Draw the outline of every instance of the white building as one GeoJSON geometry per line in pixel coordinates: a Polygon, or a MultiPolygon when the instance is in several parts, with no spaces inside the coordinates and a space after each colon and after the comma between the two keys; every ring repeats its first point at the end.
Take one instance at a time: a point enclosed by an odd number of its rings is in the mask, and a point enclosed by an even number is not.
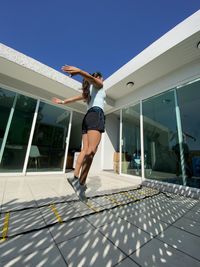
{"type": "MultiPolygon", "coordinates": [[[[95,157],[91,172],[101,170],[113,170],[136,179],[174,183],[196,188],[200,188],[200,118],[199,114],[200,98],[200,11],[197,11],[147,48],[103,82],[107,95],[105,110],[106,118],[106,131],[103,136],[98,152],[95,157]]],[[[81,148],[81,122],[86,108],[84,103],[78,102],[65,107],[52,104],[51,100],[53,96],[64,98],[80,94],[80,83],[44,65],[39,62],[0,43],[0,175],[24,175],[32,173],[40,174],[53,172],[62,173],[73,167],[73,157],[81,148]]]]}

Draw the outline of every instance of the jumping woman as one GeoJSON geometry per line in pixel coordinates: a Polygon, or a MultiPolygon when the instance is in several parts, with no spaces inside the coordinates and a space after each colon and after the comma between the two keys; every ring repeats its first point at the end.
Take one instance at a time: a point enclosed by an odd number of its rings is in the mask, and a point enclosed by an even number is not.
{"type": "Polygon", "coordinates": [[[82,124],[82,148],[77,160],[74,172],[74,176],[68,179],[68,181],[71,185],[81,200],[88,201],[85,194],[86,188],[86,181],[94,156],[97,151],[98,146],[101,140],[101,136],[105,129],[104,103],[105,97],[105,92],[103,88],[103,78],[101,72],[96,72],[91,74],[76,67],[66,65],[62,67],[62,71],[66,73],[70,74],[70,76],[78,75],[82,76],[83,80],[82,85],[82,93],[81,95],[62,100],[54,97],[52,101],[57,104],[68,104],[73,102],[82,100],[87,103],[87,111],[83,119],[82,124]]]}

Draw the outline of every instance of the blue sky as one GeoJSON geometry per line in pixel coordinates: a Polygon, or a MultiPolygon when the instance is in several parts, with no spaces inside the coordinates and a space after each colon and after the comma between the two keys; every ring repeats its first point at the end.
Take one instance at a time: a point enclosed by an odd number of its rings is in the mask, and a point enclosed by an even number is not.
{"type": "Polygon", "coordinates": [[[17,50],[59,71],[62,65],[67,64],[79,67],[87,71],[92,72],[97,70],[103,72],[105,79],[172,28],[195,12],[200,8],[200,0],[155,0],[151,1],[147,0],[103,0],[99,1],[85,0],[70,1],[64,0],[37,0],[33,1],[21,0],[1,0],[0,33],[0,42],[17,50]]]}

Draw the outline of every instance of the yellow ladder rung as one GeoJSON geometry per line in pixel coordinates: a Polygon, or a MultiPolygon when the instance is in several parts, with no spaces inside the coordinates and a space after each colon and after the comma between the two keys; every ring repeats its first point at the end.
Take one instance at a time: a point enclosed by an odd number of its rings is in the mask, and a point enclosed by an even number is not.
{"type": "Polygon", "coordinates": [[[96,212],[99,212],[101,210],[97,209],[94,205],[93,207],[93,203],[88,201],[85,203],[90,209],[91,209],[96,212]]]}
{"type": "Polygon", "coordinates": [[[55,204],[51,204],[50,207],[53,212],[55,215],[59,223],[63,223],[63,221],[56,208],[55,204]]]}
{"type": "Polygon", "coordinates": [[[8,212],[7,212],[4,219],[4,223],[2,232],[2,236],[0,240],[1,240],[1,242],[5,241],[7,237],[8,234],[9,224],[10,213],[8,212]]]}
{"type": "Polygon", "coordinates": [[[119,205],[123,204],[122,203],[116,200],[116,199],[112,197],[104,196],[108,199],[113,203],[119,205]]]}
{"type": "Polygon", "coordinates": [[[123,192],[122,194],[126,195],[129,199],[137,200],[139,200],[127,192],[123,192]]]}

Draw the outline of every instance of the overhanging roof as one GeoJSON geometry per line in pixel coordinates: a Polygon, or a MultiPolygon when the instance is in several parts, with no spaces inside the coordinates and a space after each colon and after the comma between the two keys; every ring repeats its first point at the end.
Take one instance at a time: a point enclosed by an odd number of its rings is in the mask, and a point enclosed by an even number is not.
{"type": "Polygon", "coordinates": [[[200,40],[200,10],[199,10],[167,33],[151,45],[144,50],[134,58],[113,74],[105,81],[104,86],[105,86],[107,95],[115,100],[120,99],[143,86],[177,69],[193,61],[200,59],[200,49],[197,49],[197,44],[200,40]],[[130,88],[125,85],[130,81],[134,82],[134,86],[130,88]]]}
{"type": "MultiPolygon", "coordinates": [[[[81,83],[75,80],[70,78],[63,74],[37,61],[2,44],[0,44],[0,83],[4,84],[22,91],[31,96],[51,101],[51,98],[54,96],[65,98],[73,96],[80,94],[81,83]]],[[[81,103],[72,103],[70,107],[81,111],[85,110],[85,105],[81,103]]]]}

